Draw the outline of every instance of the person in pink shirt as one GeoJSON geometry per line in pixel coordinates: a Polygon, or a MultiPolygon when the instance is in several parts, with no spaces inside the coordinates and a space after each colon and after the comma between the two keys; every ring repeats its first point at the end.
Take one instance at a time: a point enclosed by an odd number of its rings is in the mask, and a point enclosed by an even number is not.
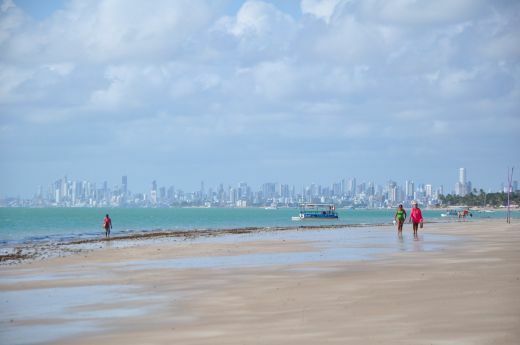
{"type": "Polygon", "coordinates": [[[412,222],[414,234],[414,237],[417,237],[418,228],[420,223],[422,228],[423,218],[422,213],[416,201],[415,200],[410,204],[412,204],[412,208],[410,216],[410,221],[412,222]]]}
{"type": "Polygon", "coordinates": [[[110,231],[112,228],[112,223],[111,219],[107,213],[106,216],[104,219],[103,223],[103,227],[105,230],[105,236],[106,238],[110,237],[110,231]]]}

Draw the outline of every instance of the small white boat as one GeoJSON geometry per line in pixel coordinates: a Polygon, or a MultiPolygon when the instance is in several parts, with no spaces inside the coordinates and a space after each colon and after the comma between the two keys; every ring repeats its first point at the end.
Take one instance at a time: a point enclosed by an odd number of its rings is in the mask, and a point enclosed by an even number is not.
{"type": "Polygon", "coordinates": [[[276,203],[272,203],[271,205],[264,208],[266,210],[274,210],[278,209],[277,205],[276,203]]]}

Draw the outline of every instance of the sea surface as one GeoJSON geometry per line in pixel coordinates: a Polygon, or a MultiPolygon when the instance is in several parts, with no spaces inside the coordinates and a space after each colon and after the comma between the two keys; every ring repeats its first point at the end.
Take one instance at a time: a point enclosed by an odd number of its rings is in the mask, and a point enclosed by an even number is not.
{"type": "MultiPolygon", "coordinates": [[[[340,220],[316,221],[292,221],[290,217],[298,215],[298,209],[294,208],[265,209],[259,208],[148,208],[133,209],[117,208],[112,209],[90,208],[0,208],[0,245],[11,245],[17,243],[48,242],[54,242],[97,237],[104,233],[102,226],[104,215],[108,212],[113,222],[113,235],[156,230],[183,230],[224,229],[254,227],[295,227],[303,225],[312,225],[341,224],[351,225],[358,224],[392,224],[395,209],[362,210],[342,209],[338,210],[340,220]]],[[[441,217],[444,210],[423,210],[424,220],[442,222],[459,220],[455,218],[441,217]]],[[[473,217],[468,217],[468,221],[484,218],[506,218],[506,211],[497,211],[492,213],[473,212],[473,217]]],[[[520,218],[520,212],[511,212],[514,218],[520,218]]]]}

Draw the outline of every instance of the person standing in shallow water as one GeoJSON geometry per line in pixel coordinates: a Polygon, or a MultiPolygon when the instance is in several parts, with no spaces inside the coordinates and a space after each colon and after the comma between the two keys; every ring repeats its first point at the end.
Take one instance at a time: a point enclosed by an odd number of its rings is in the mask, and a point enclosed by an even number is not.
{"type": "Polygon", "coordinates": [[[397,222],[398,234],[401,235],[402,233],[403,225],[406,219],[407,215],[406,211],[404,209],[402,204],[401,203],[398,207],[398,208],[394,217],[395,221],[397,222]]]}
{"type": "Polygon", "coordinates": [[[104,219],[104,221],[103,226],[105,230],[105,236],[106,238],[110,237],[110,231],[112,227],[112,223],[111,219],[107,213],[106,216],[104,219]]]}
{"type": "Polygon", "coordinates": [[[422,226],[423,220],[422,213],[416,201],[412,201],[412,208],[410,217],[410,221],[412,222],[413,227],[414,237],[417,237],[419,225],[421,224],[421,228],[422,226]]]}

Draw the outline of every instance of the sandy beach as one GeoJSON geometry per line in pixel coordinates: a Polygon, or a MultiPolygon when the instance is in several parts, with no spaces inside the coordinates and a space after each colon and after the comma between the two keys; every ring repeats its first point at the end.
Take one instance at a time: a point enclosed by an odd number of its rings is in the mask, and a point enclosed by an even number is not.
{"type": "Polygon", "coordinates": [[[417,241],[412,237],[410,225],[406,224],[403,240],[399,239],[393,227],[306,230],[248,234],[237,234],[205,239],[153,239],[134,243],[100,242],[73,255],[0,267],[1,326],[0,341],[4,344],[318,344],[518,344],[520,334],[520,223],[507,224],[502,220],[427,225],[417,241]]]}

